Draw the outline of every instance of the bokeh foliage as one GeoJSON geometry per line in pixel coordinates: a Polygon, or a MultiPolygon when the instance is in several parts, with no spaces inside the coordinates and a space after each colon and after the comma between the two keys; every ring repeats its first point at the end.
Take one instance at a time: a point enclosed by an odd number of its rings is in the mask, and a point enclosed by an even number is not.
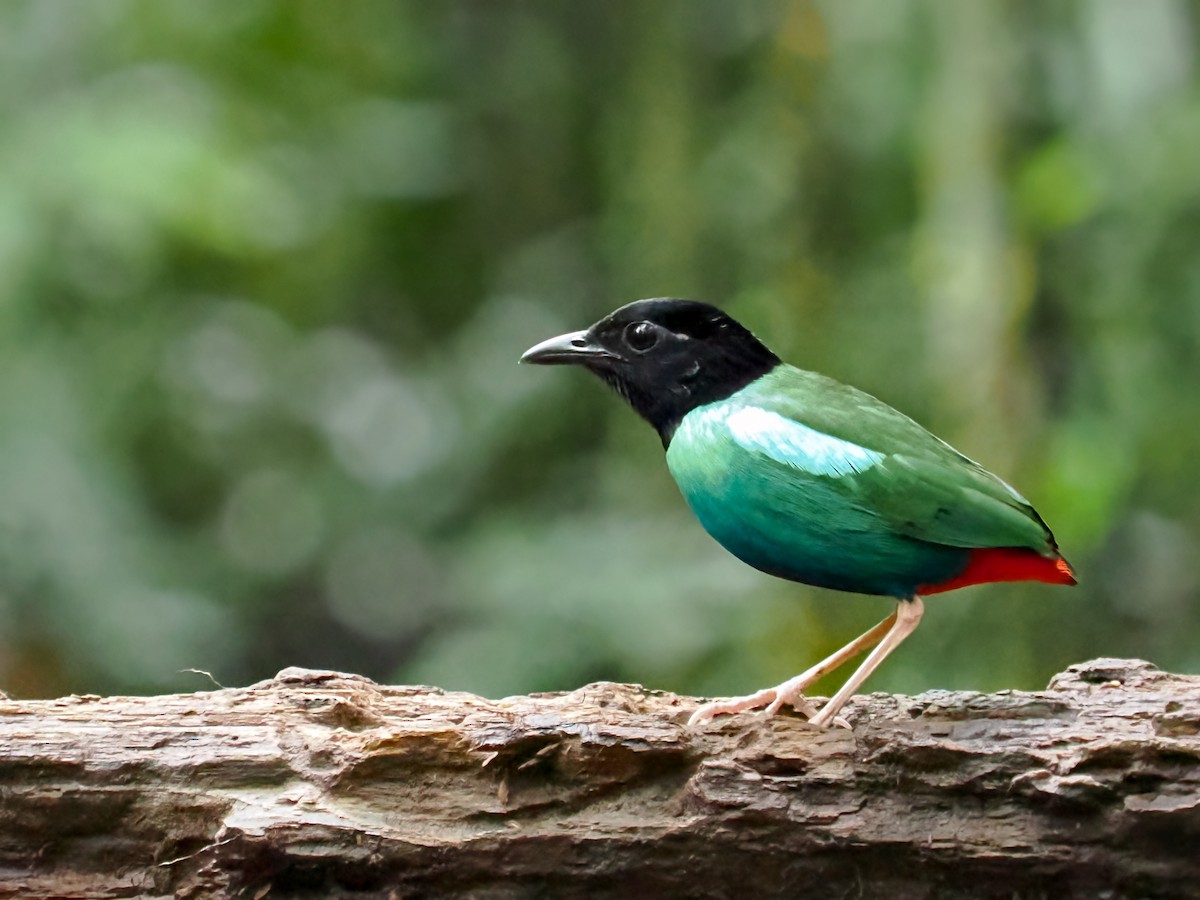
{"type": "Polygon", "coordinates": [[[722,303],[792,361],[860,385],[908,412],[1022,489],[1050,521],[1083,581],[1074,591],[1029,585],[981,587],[934,599],[924,626],[872,684],[881,689],[1036,687],[1064,664],[1097,655],[1140,655],[1177,670],[1200,668],[1200,6],[1190,0],[829,0],[825,2],[398,2],[394,0],[9,0],[0,7],[0,688],[18,695],[206,688],[195,666],[232,685],[268,676],[285,665],[330,667],[499,695],[613,678],[697,693],[739,693],[786,677],[885,615],[885,602],[809,589],[760,576],[723,553],[693,522],[665,471],[656,437],[582,372],[518,369],[522,349],[639,296],[693,296],[722,303]]]}

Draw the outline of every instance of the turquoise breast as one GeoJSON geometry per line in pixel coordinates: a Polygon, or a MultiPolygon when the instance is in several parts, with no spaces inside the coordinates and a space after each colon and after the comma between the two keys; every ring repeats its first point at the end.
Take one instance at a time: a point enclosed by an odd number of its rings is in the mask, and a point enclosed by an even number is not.
{"type": "Polygon", "coordinates": [[[868,504],[861,488],[864,479],[884,477],[885,454],[817,432],[778,414],[740,401],[735,397],[695,409],[683,418],[668,447],[667,464],[688,504],[709,534],[738,558],[760,570],[782,578],[837,590],[902,597],[911,596],[918,585],[942,582],[957,575],[967,565],[968,551],[917,540],[895,532],[868,504]]]}

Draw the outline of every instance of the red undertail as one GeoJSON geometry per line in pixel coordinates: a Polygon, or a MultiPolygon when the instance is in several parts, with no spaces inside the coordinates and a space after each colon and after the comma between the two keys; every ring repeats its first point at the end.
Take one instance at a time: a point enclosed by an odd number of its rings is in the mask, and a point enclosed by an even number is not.
{"type": "Polygon", "coordinates": [[[1069,564],[1063,557],[1048,558],[1026,548],[985,548],[971,550],[968,563],[959,575],[945,582],[917,587],[917,593],[921,595],[934,594],[980,583],[1018,581],[1036,581],[1053,584],[1075,585],[1076,580],[1069,564]]]}

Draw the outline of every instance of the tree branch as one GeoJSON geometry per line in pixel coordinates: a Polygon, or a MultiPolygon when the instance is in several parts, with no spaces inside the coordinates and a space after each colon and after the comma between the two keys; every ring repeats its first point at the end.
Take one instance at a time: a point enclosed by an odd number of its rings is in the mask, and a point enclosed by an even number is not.
{"type": "Polygon", "coordinates": [[[846,710],[854,729],[817,730],[798,717],[730,716],[693,733],[683,726],[696,700],[625,685],[595,684],[570,693],[490,700],[427,688],[381,686],[359,676],[291,669],[249,688],[142,698],[71,697],[52,701],[0,701],[0,897],[128,897],[672,896],[1111,897],[1186,897],[1200,884],[1200,678],[1166,674],[1140,661],[1099,660],[1072,667],[1039,693],[930,692],[915,698],[877,694],[857,699],[846,710]]]}

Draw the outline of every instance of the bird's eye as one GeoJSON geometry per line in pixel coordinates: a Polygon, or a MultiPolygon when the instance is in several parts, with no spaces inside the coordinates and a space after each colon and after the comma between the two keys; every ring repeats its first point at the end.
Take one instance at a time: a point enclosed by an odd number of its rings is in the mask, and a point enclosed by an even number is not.
{"type": "Polygon", "coordinates": [[[659,331],[651,322],[641,321],[630,324],[625,331],[625,341],[634,351],[643,352],[653,347],[659,341],[659,331]]]}

